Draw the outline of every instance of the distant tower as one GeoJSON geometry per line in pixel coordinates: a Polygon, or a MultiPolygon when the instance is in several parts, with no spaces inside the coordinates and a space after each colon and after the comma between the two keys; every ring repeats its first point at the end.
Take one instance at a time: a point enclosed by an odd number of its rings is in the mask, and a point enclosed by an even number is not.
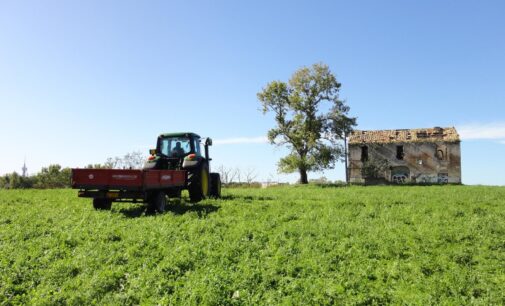
{"type": "Polygon", "coordinates": [[[27,159],[25,159],[22,169],[22,176],[25,177],[26,177],[27,173],[26,160],[27,159]]]}

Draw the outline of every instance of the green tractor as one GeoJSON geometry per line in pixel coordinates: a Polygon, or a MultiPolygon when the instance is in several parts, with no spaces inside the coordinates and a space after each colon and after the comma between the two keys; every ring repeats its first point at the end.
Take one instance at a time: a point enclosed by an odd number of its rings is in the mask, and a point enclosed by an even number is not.
{"type": "Polygon", "coordinates": [[[221,194],[221,181],[219,173],[210,173],[210,165],[209,148],[212,144],[212,140],[209,138],[202,139],[199,135],[189,132],[183,132],[179,133],[168,133],[162,134],[158,137],[156,149],[150,149],[150,156],[144,165],[144,170],[185,170],[187,174],[185,187],[175,188],[170,191],[169,197],[180,197],[182,189],[188,189],[191,202],[198,202],[208,197],[220,198],[221,194]],[[203,144],[204,149],[202,153],[201,144],[203,144]]]}

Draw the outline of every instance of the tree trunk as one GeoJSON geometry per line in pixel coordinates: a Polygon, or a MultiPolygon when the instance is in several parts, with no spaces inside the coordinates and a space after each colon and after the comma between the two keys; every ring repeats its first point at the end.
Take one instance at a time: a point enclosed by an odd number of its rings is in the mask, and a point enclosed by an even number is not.
{"type": "Polygon", "coordinates": [[[348,151],[347,140],[347,136],[348,135],[344,134],[344,145],[345,163],[345,177],[346,183],[348,186],[349,182],[349,174],[348,157],[348,151]]]}
{"type": "Polygon", "coordinates": [[[299,169],[300,177],[300,184],[308,184],[307,171],[304,169],[299,169]]]}

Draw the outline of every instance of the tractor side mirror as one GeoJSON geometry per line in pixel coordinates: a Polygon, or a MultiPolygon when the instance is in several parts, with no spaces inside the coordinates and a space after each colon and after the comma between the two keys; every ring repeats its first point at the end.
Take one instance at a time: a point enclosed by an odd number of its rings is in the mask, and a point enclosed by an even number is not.
{"type": "Polygon", "coordinates": [[[212,139],[210,138],[206,138],[205,143],[206,146],[212,146],[212,139]]]}
{"type": "Polygon", "coordinates": [[[156,149],[150,149],[149,152],[150,155],[155,155],[156,153],[156,149]]]}

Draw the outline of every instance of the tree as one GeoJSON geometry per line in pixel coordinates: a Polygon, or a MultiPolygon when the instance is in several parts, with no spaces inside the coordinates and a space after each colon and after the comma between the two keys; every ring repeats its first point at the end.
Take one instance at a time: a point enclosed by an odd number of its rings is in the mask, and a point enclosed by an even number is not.
{"type": "Polygon", "coordinates": [[[242,183],[241,179],[242,177],[242,173],[241,169],[237,167],[233,171],[233,175],[231,179],[232,180],[237,179],[237,183],[240,185],[242,183]]]}
{"type": "Polygon", "coordinates": [[[10,174],[5,174],[4,176],[0,177],[0,189],[19,189],[32,188],[36,181],[35,177],[31,176],[21,176],[16,172],[14,172],[10,174]]]}
{"type": "Polygon", "coordinates": [[[257,173],[255,169],[253,168],[248,168],[245,173],[245,179],[248,185],[251,185],[256,178],[257,177],[257,173]]]}
{"type": "Polygon", "coordinates": [[[101,164],[97,163],[98,164],[89,164],[84,168],[87,169],[105,169],[107,168],[105,164],[101,164]]]}
{"type": "Polygon", "coordinates": [[[47,167],[42,168],[40,172],[37,174],[35,188],[63,188],[70,187],[71,175],[71,168],[62,168],[59,164],[54,164],[47,167]]]}
{"type": "Polygon", "coordinates": [[[227,168],[223,165],[220,165],[217,169],[218,173],[220,174],[220,178],[223,185],[227,185],[232,182],[233,178],[232,176],[233,172],[233,169],[231,168],[227,168]]]}
{"type": "Polygon", "coordinates": [[[271,82],[257,94],[263,108],[263,113],[273,112],[275,116],[276,126],[268,131],[268,138],[271,144],[287,146],[291,153],[281,159],[278,164],[279,171],[283,173],[292,173],[298,171],[300,175],[300,183],[308,184],[307,172],[333,168],[335,164],[343,155],[343,148],[339,143],[356,123],[356,118],[351,118],[347,116],[350,109],[339,97],[340,84],[327,65],[323,64],[315,64],[310,67],[303,67],[295,72],[287,83],[280,81],[271,82]],[[320,111],[322,109],[330,109],[326,112],[320,111]]]}
{"type": "Polygon", "coordinates": [[[389,167],[389,163],[386,159],[378,157],[373,157],[373,156],[363,162],[363,167],[362,165],[361,172],[362,176],[366,179],[376,179],[384,177],[384,173],[389,167]]]}
{"type": "Polygon", "coordinates": [[[14,172],[10,174],[5,174],[4,176],[0,178],[0,188],[7,189],[15,189],[20,188],[21,182],[19,174],[16,172],[14,172]]]}
{"type": "Polygon", "coordinates": [[[138,151],[133,151],[135,152],[127,153],[125,156],[121,157],[108,158],[106,162],[102,165],[100,165],[101,168],[120,169],[141,169],[143,166],[147,158],[142,152],[138,151]]]}
{"type": "Polygon", "coordinates": [[[345,178],[346,184],[349,184],[348,148],[347,139],[353,130],[356,125],[356,118],[348,117],[347,114],[349,112],[350,108],[342,102],[342,104],[334,106],[330,113],[329,118],[331,121],[332,130],[333,134],[338,136],[338,138],[343,139],[344,145],[344,154],[345,174],[345,178]]]}

